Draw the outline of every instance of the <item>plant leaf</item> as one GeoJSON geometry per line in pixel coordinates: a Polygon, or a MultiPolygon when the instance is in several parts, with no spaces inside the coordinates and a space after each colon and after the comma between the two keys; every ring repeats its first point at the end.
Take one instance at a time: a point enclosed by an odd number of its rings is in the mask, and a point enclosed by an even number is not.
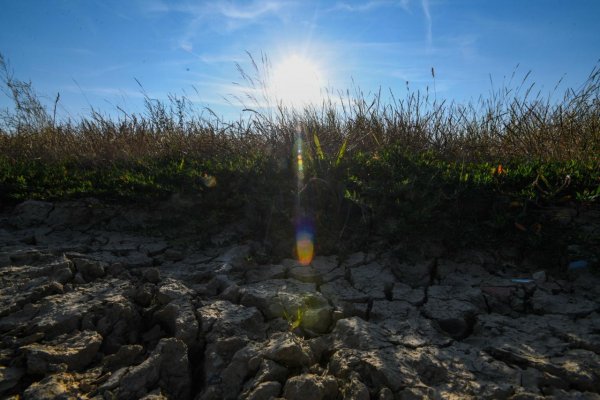
{"type": "Polygon", "coordinates": [[[344,156],[346,150],[348,139],[348,137],[347,136],[339,150],[337,158],[335,164],[336,167],[340,164],[344,156]]]}
{"type": "Polygon", "coordinates": [[[313,138],[314,136],[314,141],[316,148],[317,155],[320,160],[323,160],[324,158],[324,154],[318,137],[316,133],[314,133],[313,138]]]}

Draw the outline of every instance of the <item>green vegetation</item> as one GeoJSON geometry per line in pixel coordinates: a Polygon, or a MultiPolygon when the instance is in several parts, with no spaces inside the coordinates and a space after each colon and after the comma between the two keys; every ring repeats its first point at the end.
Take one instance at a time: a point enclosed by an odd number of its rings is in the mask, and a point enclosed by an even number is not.
{"type": "MultiPolygon", "coordinates": [[[[279,106],[265,110],[245,105],[247,118],[230,124],[197,111],[185,97],[171,96],[167,103],[146,97],[146,112],[142,115],[125,114],[116,121],[93,111],[90,116],[79,121],[56,121],[55,112],[42,106],[30,83],[16,80],[0,56],[0,72],[4,93],[14,101],[13,109],[0,111],[0,202],[10,205],[28,198],[50,200],[96,197],[107,201],[149,203],[165,200],[176,194],[192,199],[195,206],[223,223],[245,217],[257,227],[256,238],[273,243],[289,243],[293,237],[297,191],[295,145],[302,140],[305,179],[298,195],[302,206],[315,220],[317,254],[352,248],[377,240],[395,243],[428,235],[456,247],[513,239],[533,247],[564,248],[574,234],[544,211],[560,207],[598,207],[600,195],[600,70],[596,67],[578,91],[569,90],[559,102],[532,95],[534,85],[502,89],[485,100],[464,105],[435,100],[427,93],[409,92],[404,99],[391,98],[385,102],[382,94],[344,93],[327,98],[322,105],[298,111],[279,106]]],[[[252,85],[265,88],[257,68],[257,78],[242,74],[252,85]]]]}

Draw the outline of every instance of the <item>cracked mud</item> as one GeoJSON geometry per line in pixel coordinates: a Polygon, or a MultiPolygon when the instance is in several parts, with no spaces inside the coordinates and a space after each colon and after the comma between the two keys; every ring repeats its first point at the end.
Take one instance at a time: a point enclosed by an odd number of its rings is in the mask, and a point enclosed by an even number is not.
{"type": "Polygon", "coordinates": [[[600,399],[600,278],[585,269],[560,279],[545,272],[527,276],[495,255],[475,251],[408,262],[391,253],[353,253],[344,259],[319,255],[307,268],[288,258],[267,266],[253,260],[256,243],[237,240],[235,232],[226,231],[204,249],[173,245],[163,238],[126,232],[151,220],[154,215],[134,210],[105,208],[93,202],[48,203],[29,201],[0,217],[0,397],[33,399],[80,398],[109,399],[407,399],[451,398],[460,399],[600,399]]]}

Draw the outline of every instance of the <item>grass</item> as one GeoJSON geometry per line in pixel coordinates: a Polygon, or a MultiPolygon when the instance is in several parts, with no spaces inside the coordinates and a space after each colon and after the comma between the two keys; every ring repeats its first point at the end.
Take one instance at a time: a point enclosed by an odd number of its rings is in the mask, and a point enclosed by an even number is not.
{"type": "MultiPolygon", "coordinates": [[[[201,113],[186,97],[170,96],[166,103],[145,96],[146,112],[138,115],[126,114],[113,120],[92,109],[91,115],[78,121],[56,119],[56,100],[50,110],[43,106],[30,83],[16,79],[0,55],[0,76],[3,90],[15,106],[0,113],[0,201],[8,205],[27,199],[57,200],[96,196],[107,201],[149,203],[165,200],[176,194],[192,199],[194,205],[223,223],[246,217],[256,228],[255,238],[290,253],[298,202],[312,217],[316,230],[317,253],[348,250],[375,241],[391,242],[427,236],[447,242],[449,248],[511,240],[533,246],[565,249],[574,235],[538,211],[553,207],[597,207],[600,199],[600,69],[596,66],[579,90],[567,90],[559,102],[535,93],[535,85],[527,85],[527,75],[516,88],[507,87],[467,105],[441,100],[427,92],[409,92],[400,100],[391,93],[387,102],[381,92],[366,95],[359,90],[328,96],[321,105],[296,111],[274,103],[265,90],[264,73],[254,62],[253,77],[240,69],[243,78],[265,98],[257,99],[255,95],[243,100],[247,118],[232,123],[218,119],[210,110],[201,113]],[[302,140],[305,179],[298,195],[294,148],[302,140]],[[268,109],[257,107],[265,102],[277,105],[268,109]]],[[[585,245],[599,246],[593,241],[585,245]]]]}

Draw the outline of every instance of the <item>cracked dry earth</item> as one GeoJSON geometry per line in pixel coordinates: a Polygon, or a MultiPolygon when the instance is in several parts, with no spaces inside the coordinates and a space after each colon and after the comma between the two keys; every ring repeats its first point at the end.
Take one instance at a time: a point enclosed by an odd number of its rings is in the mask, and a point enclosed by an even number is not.
{"type": "Polygon", "coordinates": [[[542,265],[532,282],[516,283],[511,279],[520,274],[515,267],[487,253],[471,251],[448,258],[442,256],[409,263],[389,253],[375,254],[357,252],[344,260],[319,255],[308,268],[288,258],[271,265],[261,265],[251,259],[256,243],[239,241],[231,231],[214,238],[211,245],[200,250],[170,244],[163,238],[126,232],[153,219],[153,214],[115,208],[104,208],[93,202],[50,203],[26,201],[0,217],[0,397],[32,399],[272,399],[528,399],[599,399],[600,387],[600,282],[596,275],[583,271],[560,280],[545,272],[542,265]]]}

